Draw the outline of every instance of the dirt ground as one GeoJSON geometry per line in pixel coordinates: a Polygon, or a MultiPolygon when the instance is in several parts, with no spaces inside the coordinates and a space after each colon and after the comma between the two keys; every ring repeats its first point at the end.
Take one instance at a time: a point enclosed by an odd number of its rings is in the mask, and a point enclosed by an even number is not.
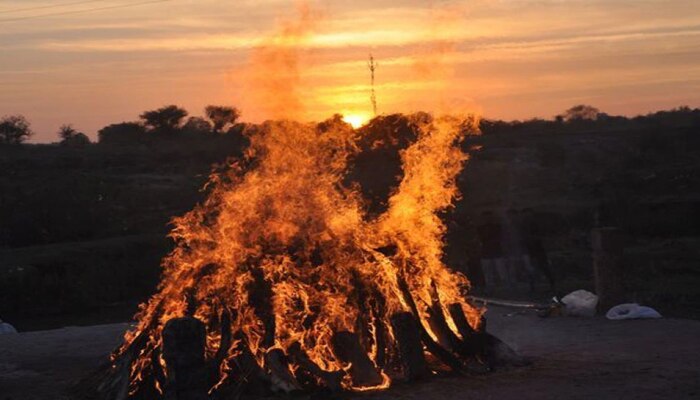
{"type": "MultiPolygon", "coordinates": [[[[602,318],[589,319],[558,317],[542,319],[530,312],[516,313],[508,309],[491,307],[489,311],[489,330],[534,361],[531,366],[498,371],[484,376],[441,377],[413,385],[397,384],[388,391],[356,396],[362,399],[382,400],[415,399],[503,399],[700,399],[700,321],[672,319],[629,321],[608,321],[602,318]]],[[[56,330],[0,336],[0,400],[63,399],[62,391],[99,364],[118,343],[127,323],[87,327],[72,327],[56,330]]]]}

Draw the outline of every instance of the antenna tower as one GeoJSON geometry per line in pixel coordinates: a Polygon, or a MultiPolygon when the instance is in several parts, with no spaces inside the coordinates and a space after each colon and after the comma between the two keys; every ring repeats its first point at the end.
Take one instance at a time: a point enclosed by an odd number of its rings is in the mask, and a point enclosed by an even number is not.
{"type": "Polygon", "coordinates": [[[377,116],[377,106],[375,86],[375,72],[377,65],[372,54],[370,52],[368,67],[371,73],[371,99],[373,110],[374,115],[377,116]]]}

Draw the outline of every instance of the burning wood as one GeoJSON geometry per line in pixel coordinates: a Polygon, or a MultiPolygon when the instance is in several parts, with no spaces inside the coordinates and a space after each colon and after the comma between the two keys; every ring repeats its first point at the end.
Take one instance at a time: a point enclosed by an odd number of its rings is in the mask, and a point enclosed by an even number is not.
{"type": "Polygon", "coordinates": [[[419,328],[412,314],[408,312],[400,312],[391,317],[392,328],[396,339],[400,356],[401,367],[404,378],[409,381],[421,379],[429,376],[429,371],[424,357],[419,328]]]}
{"type": "Polygon", "coordinates": [[[332,339],[333,351],[339,360],[349,366],[348,368],[352,381],[353,387],[363,388],[366,387],[376,387],[382,385],[383,379],[380,373],[376,369],[366,352],[360,345],[358,337],[354,333],[343,331],[335,334],[332,339]]]}
{"type": "Polygon", "coordinates": [[[297,342],[292,344],[288,350],[290,356],[294,361],[298,367],[297,371],[313,377],[316,382],[309,382],[313,389],[321,387],[329,389],[332,392],[339,392],[342,388],[342,382],[345,372],[341,371],[327,372],[314,363],[303,350],[301,344],[297,342]]]}
{"type": "Polygon", "coordinates": [[[112,372],[99,379],[99,399],[120,399],[136,396],[188,399],[209,395],[223,400],[247,394],[320,390],[374,390],[389,387],[392,378],[423,379],[446,368],[463,372],[465,365],[490,352],[484,348],[496,343],[478,329],[482,312],[465,301],[469,284],[467,278],[442,264],[442,237],[446,229],[437,214],[450,206],[457,193],[455,178],[466,158],[458,146],[464,127],[462,120],[419,115],[408,120],[417,140],[402,152],[403,177],[382,214],[369,216],[359,189],[345,182],[349,162],[359,150],[357,132],[342,124],[322,129],[289,122],[268,123],[250,134],[251,146],[245,159],[231,164],[230,170],[212,176],[207,200],[183,217],[176,218],[172,237],[178,246],[164,261],[164,274],[159,290],[137,315],[138,326],[126,335],[124,343],[114,354],[112,372]]]}
{"type": "Polygon", "coordinates": [[[273,391],[278,392],[290,393],[296,391],[300,391],[301,387],[289,369],[285,353],[281,349],[275,348],[268,351],[265,356],[265,365],[271,378],[273,391]]]}
{"type": "MultiPolygon", "coordinates": [[[[205,340],[205,328],[201,321],[191,317],[184,317],[169,320],[163,329],[163,358],[167,366],[166,383],[164,393],[166,399],[191,400],[207,400],[208,378],[204,356],[205,340]]],[[[155,361],[154,367],[159,365],[155,361]]]]}

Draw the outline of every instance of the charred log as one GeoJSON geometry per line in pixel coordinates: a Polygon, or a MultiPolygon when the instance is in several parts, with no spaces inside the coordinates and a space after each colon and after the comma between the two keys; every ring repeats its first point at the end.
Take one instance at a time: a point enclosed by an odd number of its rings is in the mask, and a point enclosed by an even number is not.
{"type": "Polygon", "coordinates": [[[485,357],[486,352],[483,334],[474,330],[469,323],[465,315],[461,304],[455,303],[448,306],[449,313],[458,331],[462,338],[462,343],[461,354],[465,357],[485,357]]]}
{"type": "Polygon", "coordinates": [[[212,386],[220,380],[221,376],[220,370],[232,344],[231,319],[231,314],[226,308],[221,314],[219,324],[220,322],[220,334],[221,336],[219,346],[215,355],[209,362],[210,380],[210,386],[212,386]]]}
{"type": "Polygon", "coordinates": [[[407,312],[392,314],[391,321],[394,335],[398,344],[398,349],[401,367],[404,378],[409,381],[419,380],[428,377],[430,374],[424,357],[423,348],[421,341],[419,326],[412,314],[407,312]]]}
{"type": "Polygon", "coordinates": [[[386,301],[380,291],[371,283],[364,281],[356,271],[353,274],[353,284],[359,311],[355,327],[357,333],[361,344],[367,353],[373,353],[375,363],[378,368],[384,368],[386,359],[386,336],[387,330],[383,321],[385,317],[385,307],[386,301]]]}
{"type": "Polygon", "coordinates": [[[152,353],[151,358],[151,362],[153,374],[153,378],[157,386],[161,388],[165,387],[167,383],[167,378],[163,369],[161,362],[161,357],[162,353],[160,348],[156,348],[152,353]]]}
{"type": "Polygon", "coordinates": [[[428,308],[429,317],[428,318],[428,323],[432,332],[436,335],[439,344],[448,350],[459,353],[464,344],[449,327],[447,323],[439,297],[435,282],[432,282],[431,304],[428,308]]]}
{"type": "Polygon", "coordinates": [[[371,328],[371,316],[369,303],[369,296],[367,288],[360,275],[355,269],[352,273],[353,294],[356,299],[357,306],[359,311],[355,324],[355,330],[362,346],[367,352],[374,345],[375,341],[371,328]]]}
{"type": "Polygon", "coordinates": [[[368,387],[380,385],[383,379],[380,373],[376,370],[374,365],[361,345],[356,334],[346,331],[336,332],[332,339],[333,352],[338,359],[344,363],[350,364],[349,372],[354,386],[361,387],[368,387]]]}
{"type": "Polygon", "coordinates": [[[495,367],[509,365],[519,366],[528,364],[526,359],[519,355],[508,345],[498,338],[490,334],[486,330],[486,319],[482,315],[478,330],[473,329],[467,320],[461,305],[452,303],[449,307],[450,314],[459,332],[463,339],[464,347],[464,351],[466,355],[477,357],[480,361],[490,369],[495,367]]]}
{"type": "Polygon", "coordinates": [[[276,323],[272,303],[273,295],[271,283],[266,281],[264,276],[262,270],[256,268],[252,270],[254,280],[251,284],[249,298],[250,296],[250,303],[254,306],[255,314],[264,323],[265,334],[261,343],[262,348],[269,348],[273,346],[275,341],[275,329],[276,323]]]}
{"type": "MultiPolygon", "coordinates": [[[[448,350],[442,347],[436,342],[432,338],[422,323],[418,322],[422,342],[423,342],[427,350],[452,370],[455,371],[460,371],[463,366],[462,362],[453,354],[448,350]]],[[[420,316],[418,309],[409,289],[408,285],[402,276],[397,277],[399,289],[417,321],[420,321],[420,316]]]]}
{"type": "Polygon", "coordinates": [[[163,357],[166,363],[167,371],[167,379],[165,387],[165,398],[169,400],[204,400],[208,399],[207,393],[208,389],[208,375],[204,355],[206,336],[204,324],[200,321],[192,317],[174,318],[167,322],[163,330],[163,357]]]}
{"type": "Polygon", "coordinates": [[[248,393],[249,394],[263,396],[270,394],[270,390],[271,386],[269,377],[258,363],[250,348],[246,337],[244,333],[239,331],[234,334],[234,343],[233,350],[235,355],[229,363],[230,375],[230,380],[236,382],[228,382],[227,387],[222,392],[248,393]]]}
{"type": "Polygon", "coordinates": [[[290,393],[301,390],[301,387],[289,369],[289,368],[286,356],[282,350],[276,348],[268,351],[265,355],[265,366],[270,376],[273,391],[278,392],[290,393]]]}
{"type": "Polygon", "coordinates": [[[296,342],[290,346],[288,350],[289,356],[298,367],[298,371],[315,378],[318,383],[332,392],[340,392],[342,389],[341,383],[345,373],[342,371],[325,371],[311,360],[303,349],[300,343],[296,342]]]}
{"type": "Polygon", "coordinates": [[[464,341],[476,333],[469,323],[465,315],[461,304],[457,303],[453,303],[448,306],[448,310],[453,321],[454,322],[459,334],[461,335],[464,341]]]}
{"type": "Polygon", "coordinates": [[[371,315],[373,319],[374,340],[375,346],[375,364],[380,368],[385,368],[387,361],[387,337],[388,329],[384,321],[384,317],[386,314],[386,301],[378,290],[375,289],[372,293],[370,304],[371,315]]]}

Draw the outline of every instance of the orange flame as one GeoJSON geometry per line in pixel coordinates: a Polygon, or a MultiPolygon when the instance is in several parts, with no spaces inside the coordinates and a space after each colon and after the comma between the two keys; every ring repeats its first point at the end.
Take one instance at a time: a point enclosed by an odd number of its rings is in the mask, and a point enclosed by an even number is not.
{"type": "MultiPolygon", "coordinates": [[[[350,157],[357,153],[356,132],[341,122],[322,132],[311,125],[289,122],[268,122],[250,134],[251,145],[245,159],[232,163],[228,171],[211,176],[209,197],[188,214],[174,219],[175,227],[171,234],[178,247],[163,261],[164,273],[159,290],[137,316],[139,323],[136,329],[129,333],[117,357],[142,333],[148,334],[148,343],[132,366],[132,386],[137,387],[149,371],[153,352],[162,345],[162,328],[169,319],[186,315],[189,307],[208,328],[207,357],[214,357],[220,342],[220,316],[226,309],[234,314],[233,331],[245,334],[253,353],[261,363],[270,348],[288,349],[295,342],[300,343],[313,362],[328,371],[348,369],[333,355],[331,337],[338,331],[357,331],[360,318],[369,319],[358,293],[360,287],[372,288],[387,305],[370,320],[370,331],[381,324],[390,330],[389,318],[394,312],[410,310],[401,295],[399,277],[405,280],[419,308],[420,319],[427,319],[426,305],[431,302],[431,289],[435,284],[442,304],[460,303],[474,326],[481,312],[463,301],[470,282],[463,275],[451,271],[442,262],[442,239],[446,228],[436,213],[449,207],[458,194],[455,178],[466,158],[457,145],[463,131],[462,120],[453,117],[433,118],[425,113],[410,118],[419,135],[417,141],[401,153],[404,178],[390,199],[388,210],[377,218],[368,218],[359,191],[343,184],[350,157]],[[395,245],[395,255],[385,255],[375,249],[395,245]],[[273,332],[263,316],[266,312],[274,321],[273,332]],[[261,297],[268,296],[269,309],[261,310],[266,299],[261,297]],[[261,291],[261,281],[269,287],[261,291]]],[[[368,344],[367,353],[374,359],[378,350],[375,342],[368,344]]],[[[388,387],[391,380],[384,374],[384,382],[374,389],[388,387]]],[[[344,384],[347,388],[358,390],[369,388],[354,388],[348,379],[344,384]]],[[[233,345],[227,357],[236,357],[233,345]]]]}

